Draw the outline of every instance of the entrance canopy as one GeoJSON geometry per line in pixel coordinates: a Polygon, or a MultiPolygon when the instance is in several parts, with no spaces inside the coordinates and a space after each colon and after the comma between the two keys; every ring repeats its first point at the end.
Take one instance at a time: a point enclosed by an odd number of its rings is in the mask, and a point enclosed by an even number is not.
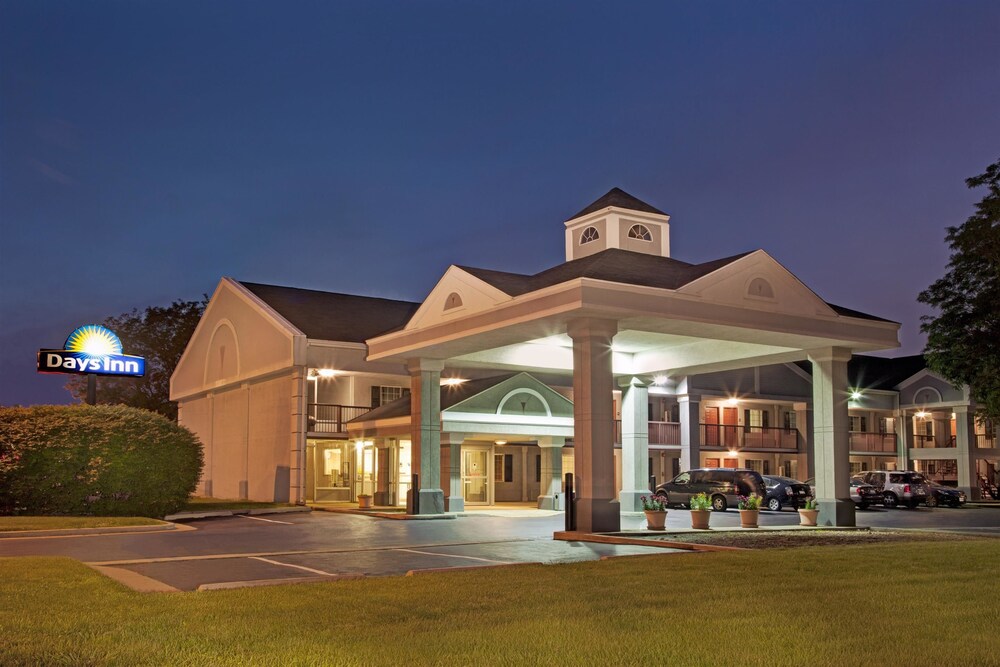
{"type": "Polygon", "coordinates": [[[458,367],[482,367],[523,370],[573,371],[572,342],[567,334],[571,320],[600,318],[618,323],[613,342],[613,372],[617,375],[685,375],[806,359],[808,349],[839,347],[859,352],[898,347],[897,323],[826,303],[762,250],[696,265],[669,258],[611,249],[529,276],[452,265],[404,329],[369,340],[369,360],[437,359],[458,367]]]}

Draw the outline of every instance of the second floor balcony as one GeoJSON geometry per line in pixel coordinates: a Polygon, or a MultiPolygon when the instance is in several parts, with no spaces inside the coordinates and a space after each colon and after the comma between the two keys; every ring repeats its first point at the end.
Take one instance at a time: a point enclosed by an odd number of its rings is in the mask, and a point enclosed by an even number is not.
{"type": "Polygon", "coordinates": [[[307,431],[311,433],[334,434],[345,434],[347,422],[373,409],[366,406],[353,406],[333,404],[310,403],[307,407],[307,431]]]}
{"type": "Polygon", "coordinates": [[[700,427],[701,445],[706,448],[763,450],[798,451],[800,447],[801,439],[799,432],[795,429],[790,429],[775,427],[709,424],[701,423],[700,427]]]}
{"type": "Polygon", "coordinates": [[[897,437],[895,433],[885,433],[857,432],[853,431],[849,433],[849,449],[853,452],[894,453],[897,451],[897,437]]]}

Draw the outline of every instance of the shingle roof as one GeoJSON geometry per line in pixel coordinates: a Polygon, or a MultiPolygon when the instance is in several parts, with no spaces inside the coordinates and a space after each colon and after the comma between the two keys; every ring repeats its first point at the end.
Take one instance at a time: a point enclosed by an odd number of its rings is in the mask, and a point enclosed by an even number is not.
{"type": "Polygon", "coordinates": [[[254,283],[240,281],[241,285],[258,297],[311,339],[363,343],[368,339],[404,327],[419,307],[419,303],[254,283]]]}
{"type": "MultiPolygon", "coordinates": [[[[445,410],[514,376],[516,372],[496,376],[466,381],[460,384],[451,386],[447,385],[441,387],[441,411],[445,410]]],[[[411,415],[410,396],[406,396],[380,406],[352,420],[348,423],[403,417],[411,415]]]]}
{"type": "MultiPolygon", "coordinates": [[[[863,389],[894,390],[898,384],[926,368],[926,363],[923,355],[916,355],[894,358],[887,358],[863,355],[853,355],[848,364],[848,384],[851,389],[863,389]]],[[[795,362],[802,369],[811,374],[812,370],[810,362],[806,361],[795,362]]]]}
{"type": "Polygon", "coordinates": [[[647,203],[642,201],[619,188],[615,187],[598,199],[567,220],[571,220],[608,207],[613,206],[626,209],[645,212],[662,215],[666,215],[664,212],[647,203]]]}
{"type": "Polygon", "coordinates": [[[669,289],[677,289],[750,253],[745,253],[700,264],[691,264],[675,259],[612,248],[578,259],[567,262],[530,276],[462,266],[458,267],[490,284],[511,296],[516,296],[581,277],[619,283],[669,289]]]}

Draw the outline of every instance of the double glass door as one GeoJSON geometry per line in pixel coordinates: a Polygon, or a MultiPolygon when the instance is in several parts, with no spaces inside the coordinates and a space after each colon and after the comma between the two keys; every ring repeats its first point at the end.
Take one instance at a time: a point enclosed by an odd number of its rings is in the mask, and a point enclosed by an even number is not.
{"type": "Polygon", "coordinates": [[[491,459],[489,447],[462,447],[462,469],[463,495],[466,504],[488,504],[492,502],[490,469],[491,459]]]}

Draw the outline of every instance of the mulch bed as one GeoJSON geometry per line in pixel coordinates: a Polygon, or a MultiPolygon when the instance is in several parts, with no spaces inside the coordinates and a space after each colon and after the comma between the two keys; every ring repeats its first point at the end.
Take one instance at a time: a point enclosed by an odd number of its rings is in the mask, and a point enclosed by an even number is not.
{"type": "Polygon", "coordinates": [[[935,541],[954,541],[983,539],[978,536],[939,532],[878,530],[873,531],[863,530],[816,530],[814,531],[783,531],[739,532],[731,531],[715,533],[675,534],[644,538],[652,540],[695,543],[756,549],[767,548],[793,548],[797,547],[872,544],[891,542],[935,541]]]}

